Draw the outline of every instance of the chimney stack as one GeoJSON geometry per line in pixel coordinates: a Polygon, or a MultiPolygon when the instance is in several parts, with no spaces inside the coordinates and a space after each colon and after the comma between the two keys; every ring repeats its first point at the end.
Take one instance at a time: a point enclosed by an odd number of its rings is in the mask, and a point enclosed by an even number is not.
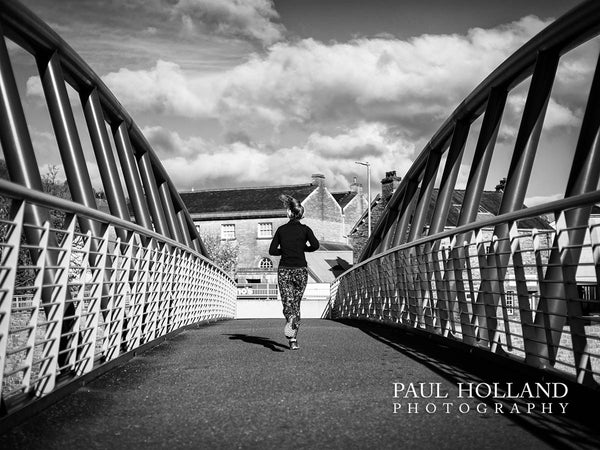
{"type": "Polygon", "coordinates": [[[350,191],[353,192],[357,193],[358,195],[362,194],[363,190],[363,188],[362,184],[357,182],[357,177],[355,177],[353,178],[353,182],[350,186],[350,191]]]}
{"type": "Polygon", "coordinates": [[[320,187],[324,187],[325,185],[325,176],[322,174],[312,174],[312,184],[320,187]]]}
{"type": "Polygon", "coordinates": [[[401,177],[396,176],[396,171],[390,171],[386,172],[386,176],[381,180],[382,190],[382,198],[384,205],[388,202],[392,195],[399,185],[401,181],[401,177]]]}

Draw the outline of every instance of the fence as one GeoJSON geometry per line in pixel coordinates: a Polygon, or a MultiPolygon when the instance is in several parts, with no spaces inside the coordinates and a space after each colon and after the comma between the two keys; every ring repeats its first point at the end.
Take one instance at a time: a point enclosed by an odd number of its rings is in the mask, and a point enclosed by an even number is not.
{"type": "Polygon", "coordinates": [[[66,385],[155,340],[185,326],[202,321],[235,317],[236,286],[233,280],[206,258],[206,251],[189,214],[159,159],[127,112],[100,79],[56,33],[16,0],[0,0],[0,140],[3,159],[0,165],[0,179],[0,346],[1,420],[66,385]],[[47,156],[31,140],[30,129],[34,125],[25,111],[18,87],[24,82],[13,72],[10,49],[19,57],[28,57],[35,63],[52,129],[67,179],[67,199],[45,194],[38,161],[47,156]],[[88,168],[97,164],[109,213],[101,212],[88,168]]]}
{"type": "MultiPolygon", "coordinates": [[[[576,144],[553,154],[537,155],[570,167],[563,199],[526,209],[524,205],[553,89],[586,93],[567,84],[574,79],[565,77],[558,88],[554,82],[563,57],[573,50],[584,48],[598,58],[597,37],[600,27],[600,3],[585,2],[550,25],[499,66],[456,109],[421,152],[388,203],[358,263],[332,285],[332,316],[387,321],[442,336],[519,360],[531,366],[560,371],[585,385],[598,386],[600,349],[597,293],[600,270],[599,210],[600,140],[600,70],[596,61],[576,144]],[[490,215],[482,215],[481,205],[492,161],[502,152],[511,158],[504,184],[499,184],[499,208],[490,215]],[[512,151],[505,147],[499,150],[497,141],[507,101],[516,89],[526,94],[512,151]],[[466,167],[469,173],[464,190],[457,195],[457,180],[466,167]],[[464,150],[471,139],[476,143],[472,152],[464,150]],[[448,227],[450,215],[457,221],[448,227]]],[[[546,182],[555,182],[555,173],[545,171],[546,182]]]]}

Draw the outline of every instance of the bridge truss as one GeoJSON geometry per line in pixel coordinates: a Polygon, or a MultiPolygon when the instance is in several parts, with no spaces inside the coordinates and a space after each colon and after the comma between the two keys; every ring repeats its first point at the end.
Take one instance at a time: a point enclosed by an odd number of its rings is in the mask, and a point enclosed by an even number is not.
{"type": "Polygon", "coordinates": [[[0,182],[0,381],[2,388],[0,420],[95,371],[100,371],[121,355],[128,355],[183,327],[205,321],[233,318],[235,313],[236,288],[232,279],[210,261],[189,213],[157,156],[131,118],[100,79],[68,44],[25,7],[12,0],[1,0],[0,8],[0,139],[6,173],[0,182]],[[43,156],[33,143],[9,52],[9,46],[34,57],[53,130],[68,183],[69,199],[61,198],[45,193],[38,162],[43,156]],[[102,180],[108,211],[101,210],[92,184],[81,133],[86,133],[102,180]],[[79,101],[85,125],[78,127],[73,106],[79,101]]]}
{"type": "MultiPolygon", "coordinates": [[[[360,262],[338,278],[332,287],[332,317],[373,320],[396,324],[404,328],[434,335],[520,361],[529,366],[560,373],[582,384],[597,387],[600,376],[600,291],[600,229],[598,180],[600,175],[600,69],[596,66],[579,130],[579,137],[573,149],[564,149],[570,156],[570,170],[563,198],[529,208],[524,206],[536,155],[540,156],[539,143],[559,64],[564,55],[591,43],[600,30],[600,3],[589,0],[550,25],[510,57],[482,82],[456,109],[426,145],[393,194],[363,251],[360,262]],[[522,89],[529,82],[523,107],[497,216],[484,217],[479,209],[493,157],[499,154],[497,139],[508,97],[517,89],[522,89]],[[468,171],[468,177],[458,205],[454,204],[461,169],[468,171]],[[529,219],[548,218],[549,227],[523,227],[529,219]],[[446,226],[449,214],[457,215],[456,226],[446,226]],[[468,139],[475,143],[474,152],[465,151],[468,139]],[[589,282],[585,285],[579,283],[584,276],[589,282]]],[[[591,44],[597,57],[597,40],[591,44]]]]}

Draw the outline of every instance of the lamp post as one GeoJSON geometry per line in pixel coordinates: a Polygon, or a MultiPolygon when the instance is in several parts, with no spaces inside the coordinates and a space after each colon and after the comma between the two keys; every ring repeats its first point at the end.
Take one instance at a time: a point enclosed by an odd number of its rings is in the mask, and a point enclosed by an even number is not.
{"type": "Polygon", "coordinates": [[[367,180],[368,202],[367,209],[368,207],[367,213],[368,211],[368,237],[372,236],[371,235],[371,203],[370,205],[371,197],[370,172],[370,162],[357,161],[354,163],[361,165],[366,166],[367,170],[367,180]]]}

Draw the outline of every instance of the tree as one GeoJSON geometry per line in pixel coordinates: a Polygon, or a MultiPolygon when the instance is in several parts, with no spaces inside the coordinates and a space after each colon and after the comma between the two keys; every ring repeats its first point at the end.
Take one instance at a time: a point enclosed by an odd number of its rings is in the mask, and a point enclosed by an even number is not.
{"type": "Polygon", "coordinates": [[[218,266],[233,277],[237,269],[239,254],[239,245],[234,241],[223,241],[218,234],[214,232],[204,232],[201,236],[209,255],[210,259],[218,266]]]}

